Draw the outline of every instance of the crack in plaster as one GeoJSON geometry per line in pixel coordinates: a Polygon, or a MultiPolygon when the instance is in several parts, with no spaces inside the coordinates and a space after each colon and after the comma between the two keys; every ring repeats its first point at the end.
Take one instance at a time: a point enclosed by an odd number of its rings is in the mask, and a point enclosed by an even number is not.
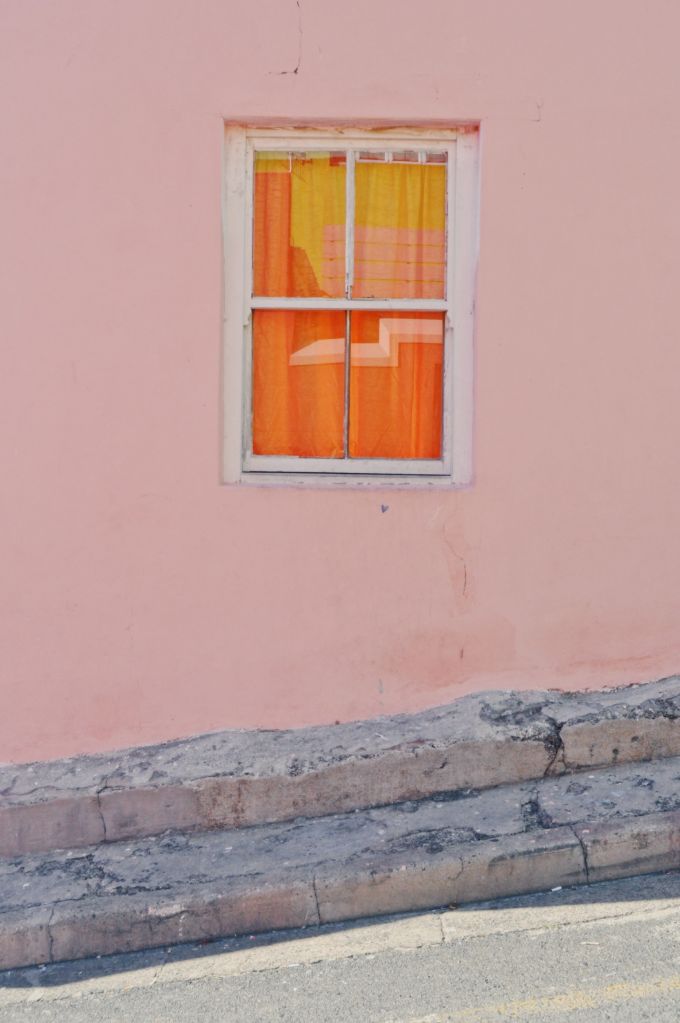
{"type": "Polygon", "coordinates": [[[278,76],[297,75],[301,69],[302,59],[303,28],[302,21],[302,15],[301,0],[296,0],[297,16],[297,25],[298,41],[297,60],[294,68],[270,73],[278,76]]]}
{"type": "MultiPolygon", "coordinates": [[[[446,532],[446,522],[441,532],[445,544],[451,553],[461,565],[462,571],[462,583],[460,597],[465,599],[468,585],[468,573],[466,560],[455,548],[452,542],[449,538],[446,532]]],[[[449,572],[452,584],[455,586],[456,582],[450,569],[449,572]]]]}

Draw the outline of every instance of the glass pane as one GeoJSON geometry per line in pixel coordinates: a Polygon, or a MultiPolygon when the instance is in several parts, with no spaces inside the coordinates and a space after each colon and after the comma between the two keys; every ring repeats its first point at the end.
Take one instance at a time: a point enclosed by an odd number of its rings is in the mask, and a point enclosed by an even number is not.
{"type": "Polygon", "coordinates": [[[441,458],[444,315],[437,313],[352,312],[351,316],[349,448],[350,457],[409,459],[441,458]]]}
{"type": "Polygon", "coordinates": [[[391,154],[359,154],[355,169],[356,206],[353,298],[445,298],[446,154],[404,152],[391,154]]]}
{"type": "Polygon", "coordinates": [[[343,153],[317,153],[257,152],[254,158],[253,293],[258,296],[293,297],[343,297],[345,292],[345,215],[346,159],[343,153]]]}
{"type": "Polygon", "coordinates": [[[257,310],[253,314],[253,452],[257,454],[339,458],[344,456],[345,313],[340,311],[257,310]]]}

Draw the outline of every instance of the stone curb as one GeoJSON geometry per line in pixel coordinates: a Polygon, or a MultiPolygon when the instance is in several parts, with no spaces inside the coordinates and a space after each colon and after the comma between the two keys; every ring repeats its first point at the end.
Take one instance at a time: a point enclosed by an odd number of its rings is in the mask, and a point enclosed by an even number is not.
{"type": "Polygon", "coordinates": [[[677,786],[680,759],[601,770],[576,784],[570,775],[470,794],[458,799],[443,798],[282,824],[188,836],[172,835],[0,862],[0,969],[12,969],[36,963],[139,950],[168,944],[343,921],[359,917],[434,908],[680,868],[680,808],[648,813],[650,807],[680,802],[677,786]]]}
{"type": "Polygon", "coordinates": [[[320,816],[469,789],[480,789],[604,765],[649,760],[680,755],[680,676],[597,693],[491,692],[465,697],[453,704],[414,715],[401,715],[355,723],[282,731],[230,731],[104,755],[75,757],[51,762],[0,767],[0,857],[157,835],[169,830],[187,832],[258,825],[312,815],[320,816]]]}
{"type": "Polygon", "coordinates": [[[559,828],[534,836],[514,836],[480,844],[460,855],[460,849],[379,868],[324,870],[317,877],[272,884],[262,880],[232,886],[230,892],[211,885],[192,895],[176,895],[173,901],[147,900],[139,896],[112,896],[98,900],[96,906],[81,902],[59,904],[51,911],[39,909],[29,913],[0,913],[0,969],[12,969],[39,963],[126,952],[178,943],[351,920],[359,917],[420,910],[510,896],[603,880],[680,868],[679,813],[667,813],[640,818],[620,824],[608,821],[593,828],[559,828]],[[584,854],[590,863],[586,871],[584,854]]]}
{"type": "Polygon", "coordinates": [[[132,951],[183,942],[344,921],[361,916],[399,912],[539,890],[552,886],[585,883],[585,874],[580,843],[571,829],[565,828],[536,837],[512,836],[496,843],[488,842],[464,853],[455,849],[428,858],[426,853],[401,863],[395,862],[372,868],[367,865],[323,870],[318,877],[292,877],[277,883],[261,878],[230,884],[228,892],[220,885],[205,885],[195,892],[158,893],[151,899],[138,895],[112,896],[58,903],[51,912],[41,909],[0,914],[0,969],[11,969],[33,964],[132,951]]]}

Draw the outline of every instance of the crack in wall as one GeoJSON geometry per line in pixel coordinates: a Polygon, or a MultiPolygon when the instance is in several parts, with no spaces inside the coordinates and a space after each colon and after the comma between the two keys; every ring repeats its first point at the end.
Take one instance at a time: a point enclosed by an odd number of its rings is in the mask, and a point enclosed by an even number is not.
{"type": "Polygon", "coordinates": [[[294,68],[277,72],[269,72],[278,76],[297,75],[301,69],[302,59],[303,30],[301,0],[296,0],[297,16],[298,50],[297,48],[297,60],[294,68]]]}
{"type": "MultiPolygon", "coordinates": [[[[468,585],[468,572],[466,559],[458,552],[449,538],[446,532],[446,522],[442,530],[442,537],[445,545],[459,564],[462,570],[462,583],[460,591],[460,598],[462,599],[466,597],[468,585]]],[[[454,587],[458,585],[454,574],[449,563],[449,576],[454,587]]]]}

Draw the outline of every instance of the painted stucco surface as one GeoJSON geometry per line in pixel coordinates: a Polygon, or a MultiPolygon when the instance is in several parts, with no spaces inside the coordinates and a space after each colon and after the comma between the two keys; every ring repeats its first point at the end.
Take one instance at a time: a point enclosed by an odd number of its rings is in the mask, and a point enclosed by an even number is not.
{"type": "Polygon", "coordinates": [[[671,674],[680,660],[680,431],[678,315],[680,114],[679,7],[661,0],[578,0],[568,5],[535,0],[348,1],[296,0],[182,0],[3,0],[0,4],[0,258],[1,672],[0,760],[26,760],[113,748],[232,726],[292,726],[421,709],[482,688],[593,687],[671,674]],[[220,207],[223,120],[398,123],[479,121],[481,125],[481,226],[476,333],[475,482],[466,490],[406,491],[227,487],[220,485],[222,266],[220,207]]]}

